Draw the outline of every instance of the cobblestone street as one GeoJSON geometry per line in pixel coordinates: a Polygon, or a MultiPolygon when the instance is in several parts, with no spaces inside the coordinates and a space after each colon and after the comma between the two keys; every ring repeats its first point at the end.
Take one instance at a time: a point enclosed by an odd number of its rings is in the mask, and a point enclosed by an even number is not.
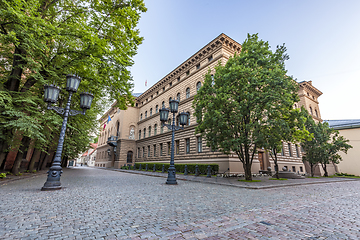
{"type": "Polygon", "coordinates": [[[11,182],[1,185],[0,230],[0,239],[360,239],[360,181],[350,181],[254,190],[221,185],[178,180],[178,186],[165,185],[165,178],[139,175],[84,167],[84,168],[65,169],[61,179],[63,190],[48,192],[40,191],[46,179],[46,175],[11,182]]]}

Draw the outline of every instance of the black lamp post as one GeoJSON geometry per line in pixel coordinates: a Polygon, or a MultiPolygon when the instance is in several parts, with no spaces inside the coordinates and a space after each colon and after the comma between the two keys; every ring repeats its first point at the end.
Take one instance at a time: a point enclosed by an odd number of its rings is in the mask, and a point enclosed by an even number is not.
{"type": "Polygon", "coordinates": [[[56,111],[59,114],[64,116],[63,123],[61,128],[60,135],[57,148],[55,157],[53,163],[48,172],[47,180],[41,190],[43,191],[52,190],[57,190],[61,189],[60,177],[62,173],[61,161],[61,157],[62,153],[65,134],[67,122],[69,116],[73,116],[79,114],[85,115],[86,110],[90,109],[92,101],[94,97],[91,93],[86,92],[80,93],[80,106],[84,111],[71,110],[70,107],[72,94],[76,92],[79,86],[81,80],[79,76],[73,75],[66,75],[67,80],[66,89],[69,93],[68,101],[65,108],[61,108],[50,105],[56,102],[61,88],[52,84],[44,86],[45,92],[44,97],[44,101],[48,103],[47,109],[51,109],[56,111]]]}
{"type": "Polygon", "coordinates": [[[172,131],[171,151],[171,155],[170,166],[168,170],[168,177],[166,183],[166,184],[170,184],[173,185],[177,184],[176,177],[174,162],[174,135],[176,130],[184,129],[184,125],[186,125],[188,118],[189,117],[187,113],[183,112],[179,114],[180,122],[181,127],[175,125],[175,115],[178,111],[178,109],[179,101],[174,99],[169,102],[170,108],[170,112],[173,113],[173,119],[172,124],[165,124],[167,123],[164,123],[168,121],[169,109],[165,108],[160,109],[160,120],[162,123],[162,125],[168,127],[168,129],[172,131]]]}

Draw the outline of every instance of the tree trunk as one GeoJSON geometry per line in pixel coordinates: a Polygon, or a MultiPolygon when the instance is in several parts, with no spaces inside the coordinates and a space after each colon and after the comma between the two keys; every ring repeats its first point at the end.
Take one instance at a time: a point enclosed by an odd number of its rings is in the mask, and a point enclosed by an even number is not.
{"type": "Polygon", "coordinates": [[[28,169],[31,173],[34,169],[34,167],[36,160],[39,160],[41,153],[41,151],[37,149],[34,149],[34,152],[32,156],[28,166],[28,169]]]}
{"type": "Polygon", "coordinates": [[[24,153],[26,149],[28,149],[31,139],[31,138],[25,136],[22,140],[21,145],[18,150],[16,158],[13,164],[13,166],[11,172],[16,175],[17,174],[19,173],[20,168],[23,157],[23,153],[24,153]]]}
{"type": "Polygon", "coordinates": [[[311,177],[314,177],[314,170],[313,167],[315,165],[309,162],[311,173],[311,177]]]}
{"type": "Polygon", "coordinates": [[[324,176],[327,177],[328,177],[327,167],[326,164],[322,164],[322,165],[324,172],[324,176]]]}
{"type": "Polygon", "coordinates": [[[245,180],[252,181],[251,165],[251,164],[248,163],[247,165],[244,161],[243,163],[243,167],[245,172],[245,180]]]}
{"type": "MultiPolygon", "coordinates": [[[[7,81],[4,84],[4,86],[7,90],[12,91],[19,91],[19,89],[21,77],[23,73],[23,69],[26,63],[24,59],[26,54],[25,50],[22,48],[22,44],[20,43],[17,47],[15,47],[13,62],[12,66],[12,70],[9,76],[7,81]]],[[[21,39],[19,39],[20,41],[21,42],[21,39]]]]}
{"type": "MultiPolygon", "coordinates": [[[[8,151],[8,144],[4,142],[3,142],[0,147],[1,148],[0,151],[0,166],[2,166],[5,161],[8,151]]],[[[1,167],[0,169],[2,169],[1,167]]]]}
{"type": "Polygon", "coordinates": [[[42,163],[44,162],[45,158],[47,155],[47,153],[43,151],[42,150],[39,160],[38,165],[36,170],[38,171],[41,170],[42,163]]]}
{"type": "Polygon", "coordinates": [[[274,161],[274,163],[275,167],[274,165],[275,169],[275,176],[278,180],[279,178],[279,172],[277,158],[276,149],[274,152],[273,150],[274,156],[274,160],[273,158],[274,161]]]}
{"type": "Polygon", "coordinates": [[[68,156],[64,156],[61,163],[62,168],[66,168],[67,166],[68,156]]]}

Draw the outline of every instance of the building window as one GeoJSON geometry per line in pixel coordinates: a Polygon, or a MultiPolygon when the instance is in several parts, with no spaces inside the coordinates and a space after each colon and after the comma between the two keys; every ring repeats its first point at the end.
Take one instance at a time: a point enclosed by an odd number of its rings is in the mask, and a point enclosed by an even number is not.
{"type": "Polygon", "coordinates": [[[138,148],[138,157],[139,159],[141,155],[140,148],[138,148]]]}
{"type": "Polygon", "coordinates": [[[176,126],[180,126],[179,123],[180,117],[179,114],[176,118],[175,123],[176,126]]]}
{"type": "Polygon", "coordinates": [[[143,131],[144,131],[143,134],[143,138],[146,138],[146,128],[144,128],[143,131]]]}
{"type": "Polygon", "coordinates": [[[168,155],[170,155],[171,151],[171,146],[170,142],[167,143],[168,151],[168,155]]]}
{"type": "Polygon", "coordinates": [[[296,170],[295,166],[292,166],[292,171],[295,172],[296,172],[296,170]]]}
{"type": "MultiPolygon", "coordinates": [[[[171,118],[168,119],[168,124],[171,125],[172,123],[171,118]]],[[[170,129],[167,130],[170,131],[170,129]]]]}
{"type": "Polygon", "coordinates": [[[154,135],[158,134],[157,133],[157,124],[155,124],[154,127],[154,135]]]}
{"type": "Polygon", "coordinates": [[[160,143],[160,156],[164,155],[163,154],[163,143],[160,143]]]}
{"type": "Polygon", "coordinates": [[[180,103],[180,93],[177,93],[177,99],[180,103]]]}
{"type": "Polygon", "coordinates": [[[139,130],[139,139],[141,139],[141,130],[139,130]]]}
{"type": "Polygon", "coordinates": [[[149,126],[148,131],[148,137],[152,136],[151,135],[151,126],[149,126]]]}
{"type": "Polygon", "coordinates": [[[300,166],[300,172],[303,172],[303,167],[300,166]]]}
{"type": "Polygon", "coordinates": [[[152,116],[152,107],[150,110],[150,116],[152,116]]]}
{"type": "Polygon", "coordinates": [[[176,154],[179,154],[180,145],[180,141],[178,139],[176,142],[175,140],[176,150],[176,154]]]}
{"type": "Polygon", "coordinates": [[[169,86],[172,87],[172,82],[170,82],[169,86]]]}
{"type": "Polygon", "coordinates": [[[200,63],[196,65],[196,69],[200,69],[200,63]]]}
{"type": "Polygon", "coordinates": [[[158,113],[158,105],[156,105],[155,113],[158,113]]]}
{"type": "Polygon", "coordinates": [[[202,152],[202,137],[200,136],[201,137],[197,137],[197,152],[200,153],[202,152]]]}
{"type": "Polygon", "coordinates": [[[163,87],[163,92],[165,92],[165,87],[163,87]]]}
{"type": "Polygon", "coordinates": [[[153,156],[156,157],[156,145],[153,145],[153,156]]]}
{"type": "Polygon", "coordinates": [[[140,120],[144,119],[143,118],[143,114],[140,115],[140,120]]]}
{"type": "Polygon", "coordinates": [[[188,137],[186,140],[185,138],[186,146],[186,154],[189,154],[190,152],[190,140],[188,137]]]}
{"type": "Polygon", "coordinates": [[[283,144],[281,150],[281,155],[284,156],[285,156],[283,144]]]}
{"type": "Polygon", "coordinates": [[[180,77],[178,77],[177,79],[178,83],[180,81],[180,77]]]}
{"type": "Polygon", "coordinates": [[[153,95],[151,95],[151,99],[153,99],[153,95]]]}
{"type": "Polygon", "coordinates": [[[318,117],[318,113],[316,109],[315,108],[315,113],[316,117],[318,117]]]}
{"type": "Polygon", "coordinates": [[[158,90],[156,93],[157,97],[159,94],[158,90]]]}
{"type": "Polygon", "coordinates": [[[208,57],[208,60],[209,62],[213,60],[213,56],[209,56],[211,57],[208,57]]]}
{"type": "Polygon", "coordinates": [[[169,98],[169,104],[172,99],[172,97],[169,98]]]}
{"type": "Polygon", "coordinates": [[[147,117],[147,111],[145,111],[145,120],[147,117]]]}
{"type": "Polygon", "coordinates": [[[165,108],[165,102],[163,100],[162,104],[162,108],[165,108]]]}
{"type": "Polygon", "coordinates": [[[144,159],[145,156],[145,147],[142,148],[143,153],[142,155],[144,159]]]}
{"type": "Polygon", "coordinates": [[[164,127],[161,123],[160,132],[161,133],[163,133],[163,129],[164,127]]]}
{"type": "Polygon", "coordinates": [[[150,146],[148,146],[148,157],[150,157],[150,146]]]}
{"type": "Polygon", "coordinates": [[[310,114],[313,115],[313,111],[311,106],[309,109],[310,109],[310,114]]]}
{"type": "Polygon", "coordinates": [[[288,144],[289,156],[292,157],[292,153],[291,150],[292,152],[291,148],[291,144],[289,142],[288,144]]]}
{"type": "Polygon", "coordinates": [[[186,91],[186,98],[189,98],[190,96],[190,88],[187,88],[186,91]]]}
{"type": "Polygon", "coordinates": [[[200,90],[201,86],[201,82],[199,82],[196,84],[196,88],[197,92],[200,90]]]}
{"type": "Polygon", "coordinates": [[[187,77],[190,73],[189,69],[186,73],[186,75],[187,77]]]}
{"type": "Polygon", "coordinates": [[[299,154],[298,146],[296,144],[295,146],[296,150],[296,154],[298,158],[300,157],[299,154]]]}

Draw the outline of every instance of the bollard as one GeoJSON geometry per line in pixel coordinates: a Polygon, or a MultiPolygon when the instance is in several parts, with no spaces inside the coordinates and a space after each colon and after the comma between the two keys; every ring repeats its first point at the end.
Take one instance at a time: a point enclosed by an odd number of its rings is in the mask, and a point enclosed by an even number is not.
{"type": "Polygon", "coordinates": [[[207,178],[211,178],[211,167],[212,166],[208,165],[207,170],[207,178]]]}
{"type": "Polygon", "coordinates": [[[157,171],[156,170],[156,167],[154,163],[153,168],[153,172],[157,171]]]}
{"type": "Polygon", "coordinates": [[[188,169],[187,165],[185,165],[184,174],[184,175],[188,175],[188,169]]]}
{"type": "Polygon", "coordinates": [[[165,171],[165,167],[163,163],[162,168],[162,173],[166,172],[165,171]]]}
{"type": "Polygon", "coordinates": [[[136,170],[136,165],[134,163],[133,170],[136,170]]]}
{"type": "Polygon", "coordinates": [[[195,167],[195,176],[199,176],[199,168],[197,164],[195,167]]]}
{"type": "Polygon", "coordinates": [[[142,168],[142,164],[140,164],[139,169],[141,172],[142,168]]]}
{"type": "Polygon", "coordinates": [[[146,164],[146,171],[148,171],[148,164],[146,164]]]}

